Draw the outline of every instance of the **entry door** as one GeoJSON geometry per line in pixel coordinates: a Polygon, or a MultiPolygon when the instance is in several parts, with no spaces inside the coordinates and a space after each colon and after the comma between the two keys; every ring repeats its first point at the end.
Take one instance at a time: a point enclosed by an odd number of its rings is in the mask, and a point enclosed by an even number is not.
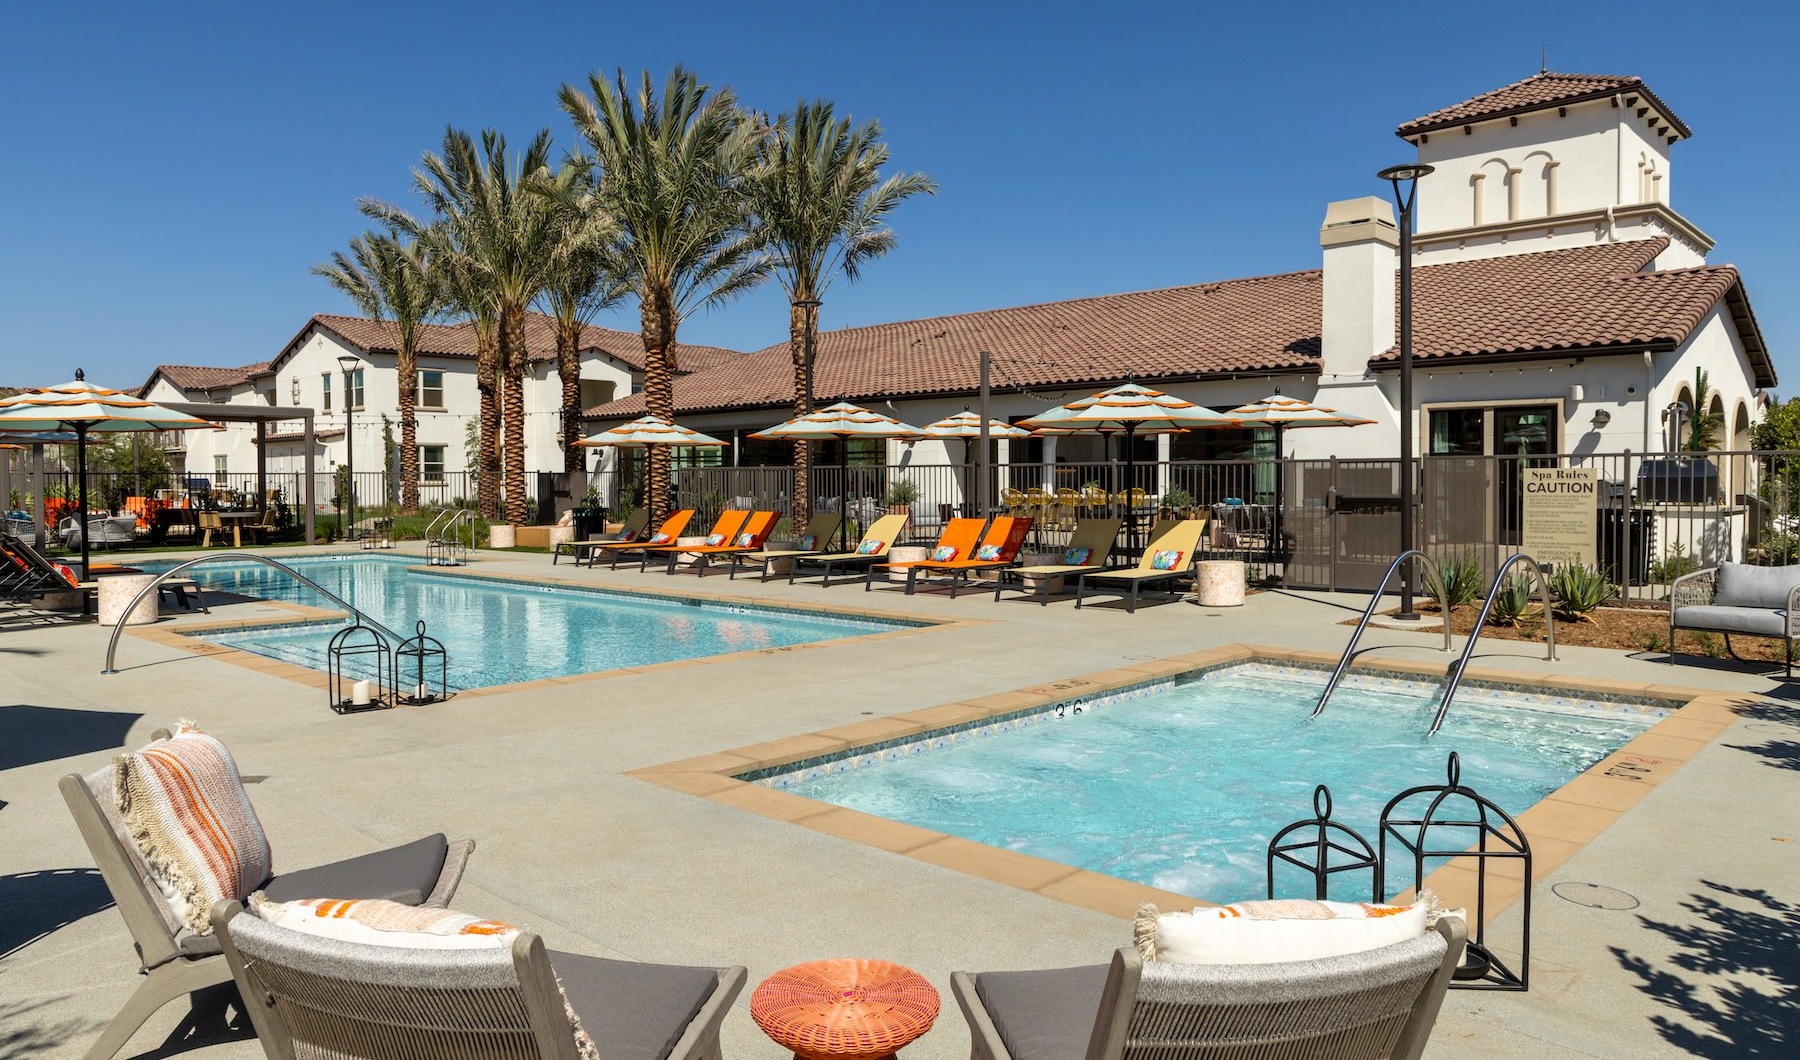
{"type": "Polygon", "coordinates": [[[1492,409],[1491,451],[1497,458],[1496,497],[1501,545],[1516,546],[1522,541],[1522,491],[1523,469],[1530,467],[1552,467],[1556,465],[1557,419],[1555,406],[1503,406],[1492,409]]]}

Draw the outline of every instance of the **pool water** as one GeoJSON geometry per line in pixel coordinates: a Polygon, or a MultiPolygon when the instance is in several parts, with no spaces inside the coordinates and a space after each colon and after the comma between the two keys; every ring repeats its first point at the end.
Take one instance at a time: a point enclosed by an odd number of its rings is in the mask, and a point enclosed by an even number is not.
{"type": "MultiPolygon", "coordinates": [[[[1444,783],[1448,752],[1460,754],[1462,783],[1516,816],[1657,721],[1665,711],[1626,703],[1586,703],[1464,686],[1437,736],[1426,737],[1442,683],[1350,677],[1317,720],[1308,719],[1326,678],[1321,671],[1250,663],[1070,708],[937,737],[834,762],[812,762],[776,775],[745,777],[811,798],[1188,895],[1224,902],[1265,896],[1267,846],[1274,832],[1313,815],[1313,787],[1328,784],[1334,803],[1333,818],[1377,843],[1379,813],[1391,798],[1409,787],[1444,783]]],[[[1293,869],[1277,875],[1278,897],[1312,897],[1311,878],[1293,869]]],[[[1347,873],[1334,882],[1334,897],[1367,895],[1368,874],[1347,873]]]]}
{"type": "MultiPolygon", "coordinates": [[[[531,583],[452,576],[411,569],[417,559],[369,556],[302,558],[283,561],[403,637],[412,636],[419,618],[427,621],[427,633],[445,644],[452,689],[482,687],[759,649],[777,648],[905,628],[907,623],[866,620],[806,612],[535,585],[531,583]]],[[[207,640],[324,671],[326,646],[343,622],[312,622],[204,635],[207,640]]],[[[206,589],[332,608],[333,604],[281,572],[255,563],[205,565],[187,572],[206,589]]]]}

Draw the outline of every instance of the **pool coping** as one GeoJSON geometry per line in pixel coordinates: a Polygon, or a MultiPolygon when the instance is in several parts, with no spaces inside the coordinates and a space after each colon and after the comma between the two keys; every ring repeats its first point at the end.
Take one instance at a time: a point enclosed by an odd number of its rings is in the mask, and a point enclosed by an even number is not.
{"type": "MultiPolygon", "coordinates": [[[[1252,661],[1334,666],[1337,654],[1239,643],[1154,660],[628,771],[628,775],[649,783],[1103,913],[1129,918],[1147,901],[1164,910],[1213,904],[1193,897],[873,815],[738,779],[742,775],[829,755],[836,755],[931,731],[1046,707],[1074,697],[1098,695],[1201,669],[1252,661]]],[[[1602,678],[1552,677],[1484,667],[1469,667],[1466,679],[1670,701],[1682,705],[1515,818],[1531,843],[1534,877],[1540,881],[1640,802],[1757,701],[1753,695],[1602,678]]],[[[1490,923],[1524,893],[1523,862],[1503,858],[1488,872],[1485,917],[1490,923]]],[[[1474,909],[1475,873],[1454,861],[1427,876],[1425,883],[1449,905],[1474,909]]],[[[1384,658],[1353,669],[1443,678],[1446,664],[1384,658]]]]}
{"type": "MultiPolygon", "coordinates": [[[[641,587],[622,588],[576,579],[516,572],[499,573],[423,564],[407,564],[408,572],[481,582],[570,589],[592,595],[610,595],[698,601],[703,604],[756,607],[785,612],[905,623],[903,627],[807,643],[745,650],[633,667],[623,667],[460,690],[446,699],[475,698],[570,685],[759,656],[779,655],[874,639],[906,637],[943,628],[984,625],[996,620],[972,618],[940,618],[877,608],[862,608],[826,603],[799,608],[787,601],[763,596],[748,597],[707,594],[704,589],[641,587]]],[[[328,673],[202,638],[207,634],[342,620],[349,616],[341,610],[261,598],[248,598],[256,604],[286,611],[285,616],[225,617],[124,627],[135,637],[322,690],[329,688],[328,673]]],[[[358,556],[362,550],[351,550],[336,555],[358,556]]],[[[393,709],[413,709],[401,703],[393,709]]]]}

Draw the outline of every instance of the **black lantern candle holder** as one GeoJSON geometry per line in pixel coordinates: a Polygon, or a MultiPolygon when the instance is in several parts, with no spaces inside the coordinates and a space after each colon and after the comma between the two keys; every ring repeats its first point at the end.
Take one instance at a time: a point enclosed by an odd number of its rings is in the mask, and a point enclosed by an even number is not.
{"type": "Polygon", "coordinates": [[[402,642],[394,651],[395,672],[405,684],[396,692],[397,702],[404,705],[425,705],[448,699],[447,672],[447,654],[441,641],[426,635],[426,623],[421,619],[416,625],[416,635],[402,642]]]}
{"type": "Polygon", "coordinates": [[[340,714],[393,707],[394,667],[391,645],[379,631],[369,626],[358,623],[341,630],[331,638],[328,647],[328,692],[332,708],[340,714]]]}
{"type": "Polygon", "coordinates": [[[1380,867],[1376,852],[1363,836],[1345,825],[1331,820],[1332,802],[1328,787],[1318,784],[1313,798],[1316,817],[1288,825],[1275,835],[1269,845],[1267,859],[1267,887],[1270,900],[1276,897],[1275,876],[1278,861],[1300,868],[1314,879],[1314,898],[1327,900],[1332,875],[1368,870],[1373,903],[1382,901],[1380,867]]]}
{"type": "Polygon", "coordinates": [[[1454,751],[1448,757],[1446,784],[1414,787],[1395,796],[1384,808],[1380,823],[1380,858],[1384,870],[1388,863],[1389,837],[1412,858],[1414,893],[1423,886],[1427,859],[1450,859],[1466,865],[1472,862],[1475,880],[1473,908],[1469,910],[1468,937],[1462,964],[1453,975],[1451,988],[1526,991],[1528,987],[1531,917],[1532,855],[1527,838],[1514,819],[1497,805],[1460,783],[1460,761],[1454,751]],[[1511,862],[1521,865],[1522,912],[1518,943],[1519,967],[1516,972],[1494,954],[1487,936],[1489,873],[1511,862]],[[1410,803],[1411,813],[1402,813],[1403,804],[1410,803]]]}

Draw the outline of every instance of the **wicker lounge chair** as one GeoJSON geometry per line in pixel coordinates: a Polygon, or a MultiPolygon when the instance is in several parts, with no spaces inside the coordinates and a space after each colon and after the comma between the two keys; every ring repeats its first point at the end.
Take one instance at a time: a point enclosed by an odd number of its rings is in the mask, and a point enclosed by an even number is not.
{"type": "Polygon", "coordinates": [[[972,1060],[1292,1060],[1327,1057],[1337,1060],[1415,1060],[1422,1054],[1462,947],[1464,929],[1460,919],[1446,917],[1422,937],[1364,952],[1316,960],[1252,965],[1201,965],[1142,961],[1134,950],[1121,948],[1107,965],[1039,971],[952,974],[951,986],[971,1028],[972,1060]]]}
{"type": "Polygon", "coordinates": [[[760,550],[780,520],[782,513],[775,511],[753,511],[732,536],[722,544],[698,546],[670,553],[667,572],[674,575],[678,559],[684,554],[694,556],[693,567],[697,577],[703,577],[712,558],[720,556],[728,557],[760,550]]]}
{"type": "Polygon", "coordinates": [[[671,514],[649,537],[638,540],[603,542],[590,542],[588,552],[589,567],[593,566],[602,555],[610,558],[612,568],[616,568],[621,557],[638,552],[652,544],[673,543],[680,535],[696,512],[692,509],[682,509],[671,514]]]}
{"type": "MultiPolygon", "coordinates": [[[[931,550],[932,554],[945,549],[953,550],[952,558],[964,557],[974,553],[986,522],[985,518],[953,518],[944,528],[931,550]]],[[[865,577],[865,591],[872,590],[877,570],[891,574],[900,571],[906,572],[905,590],[908,595],[912,594],[917,569],[930,561],[929,556],[924,560],[872,563],[867,566],[865,577]]]]}
{"type": "Polygon", "coordinates": [[[829,587],[833,568],[866,567],[885,558],[896,540],[905,530],[909,516],[902,514],[891,514],[873,520],[856,549],[849,552],[825,553],[801,557],[796,557],[789,574],[790,585],[806,566],[815,565],[821,568],[823,573],[822,587],[829,587]]]}
{"type": "Polygon", "coordinates": [[[647,533],[649,513],[647,508],[637,508],[625,520],[616,534],[591,534],[586,541],[558,542],[553,551],[553,566],[558,564],[562,555],[569,555],[578,567],[584,559],[589,559],[596,545],[628,543],[640,541],[647,533]]]}
{"type": "Polygon", "coordinates": [[[1096,580],[1122,583],[1128,587],[1128,613],[1134,613],[1140,590],[1144,586],[1173,581],[1185,576],[1193,565],[1198,544],[1206,524],[1204,519],[1180,520],[1163,532],[1152,537],[1137,565],[1078,575],[1076,608],[1080,608],[1090,582],[1096,580]],[[1172,552],[1179,553],[1172,568],[1157,567],[1158,555],[1172,552]]]}
{"type": "Polygon", "coordinates": [[[508,949],[414,949],[353,943],[298,933],[245,914],[237,902],[221,902],[214,909],[212,920],[242,997],[258,999],[246,1007],[269,1060],[416,1060],[576,1060],[578,1052],[564,1004],[577,1015],[603,1060],[719,1060],[719,1027],[746,980],[745,967],[702,968],[601,959],[547,950],[539,936],[522,932],[508,949]]]}
{"type": "MultiPolygon", "coordinates": [[[[171,914],[135,845],[125,834],[113,800],[111,765],[88,775],[68,774],[58,785],[136,946],[143,976],[135,992],[86,1053],[87,1060],[110,1060],[158,1008],[191,992],[232,979],[217,934],[196,935],[171,914]]],[[[417,905],[445,907],[457,889],[474,841],[449,842],[440,834],[402,846],[326,865],[273,876],[262,888],[277,901],[325,895],[336,897],[381,897],[417,905]]],[[[168,738],[161,730],[153,738],[168,738]]]]}
{"type": "MultiPolygon", "coordinates": [[[[726,545],[743,529],[752,512],[748,510],[728,509],[721,512],[705,539],[707,545],[726,545]]],[[[666,559],[672,563],[681,553],[693,551],[695,547],[672,542],[659,544],[647,544],[637,551],[640,557],[640,572],[645,571],[651,558],[666,559]]]]}
{"type": "MultiPolygon", "coordinates": [[[[1073,554],[1085,552],[1087,558],[1081,562],[1008,567],[997,574],[995,584],[995,601],[1007,589],[1030,592],[1038,588],[1034,580],[1040,578],[1074,577],[1108,569],[1106,561],[1115,544],[1122,520],[1117,518],[1082,519],[1076,526],[1061,553],[1065,560],[1073,554]]],[[[1048,604],[1048,593],[1042,593],[1039,600],[1041,606],[1048,604]]]]}
{"type": "Polygon", "coordinates": [[[959,586],[975,573],[999,571],[1017,564],[1019,554],[1035,520],[1030,517],[999,516],[994,519],[984,534],[981,543],[966,556],[942,562],[927,561],[909,570],[907,589],[909,594],[914,590],[916,577],[921,574],[929,576],[948,575],[951,599],[956,598],[959,586]],[[981,559],[982,550],[990,546],[997,551],[993,559],[981,559]]]}
{"type": "MultiPolygon", "coordinates": [[[[730,557],[730,576],[733,580],[739,569],[746,566],[758,566],[762,568],[761,581],[767,581],[770,561],[823,555],[823,548],[800,548],[784,550],[761,550],[744,553],[733,553],[730,557]]],[[[821,545],[828,544],[836,535],[842,523],[842,517],[838,512],[817,513],[807,522],[805,534],[797,542],[803,546],[809,542],[821,545]]]]}

